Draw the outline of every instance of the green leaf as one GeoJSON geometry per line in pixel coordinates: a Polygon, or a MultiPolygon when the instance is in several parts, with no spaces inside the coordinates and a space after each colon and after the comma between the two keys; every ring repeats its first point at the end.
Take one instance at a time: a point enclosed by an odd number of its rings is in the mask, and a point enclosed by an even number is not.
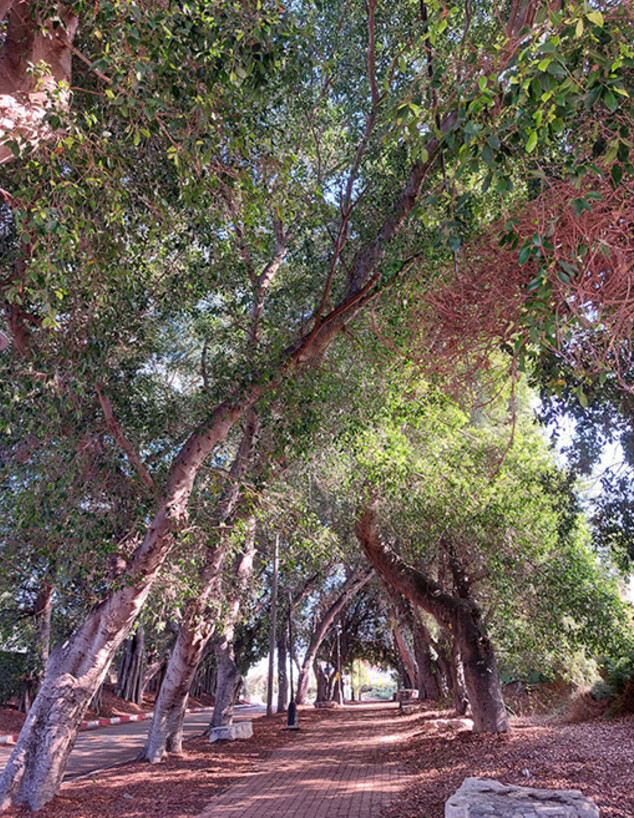
{"type": "Polygon", "coordinates": [[[532,253],[532,248],[530,244],[525,244],[520,250],[518,256],[518,262],[519,266],[522,266],[528,262],[531,257],[532,253]]]}
{"type": "Polygon", "coordinates": [[[597,26],[602,28],[604,24],[604,19],[603,14],[599,11],[594,11],[586,13],[586,18],[592,23],[597,26]]]}
{"type": "Polygon", "coordinates": [[[577,198],[572,201],[572,205],[575,213],[579,216],[583,214],[584,211],[593,209],[592,208],[591,204],[583,198],[577,198]]]}
{"type": "Polygon", "coordinates": [[[579,273],[579,269],[575,265],[565,261],[559,259],[558,263],[559,267],[569,276],[572,278],[576,277],[579,273]]]}
{"type": "Polygon", "coordinates": [[[617,165],[613,165],[610,171],[611,178],[616,185],[620,184],[623,175],[623,171],[621,165],[615,164],[617,165]]]}

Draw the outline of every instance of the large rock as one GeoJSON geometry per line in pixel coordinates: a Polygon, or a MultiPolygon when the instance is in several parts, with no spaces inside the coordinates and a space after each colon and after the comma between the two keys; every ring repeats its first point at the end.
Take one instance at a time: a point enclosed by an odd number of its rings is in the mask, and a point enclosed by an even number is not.
{"type": "Polygon", "coordinates": [[[599,818],[600,814],[598,808],[577,790],[552,790],[506,785],[494,780],[474,778],[467,778],[453,796],[445,804],[445,818],[599,818]]]}
{"type": "Polygon", "coordinates": [[[210,742],[214,742],[218,740],[231,740],[247,739],[253,736],[252,721],[245,721],[225,726],[212,728],[210,732],[210,742]]]}

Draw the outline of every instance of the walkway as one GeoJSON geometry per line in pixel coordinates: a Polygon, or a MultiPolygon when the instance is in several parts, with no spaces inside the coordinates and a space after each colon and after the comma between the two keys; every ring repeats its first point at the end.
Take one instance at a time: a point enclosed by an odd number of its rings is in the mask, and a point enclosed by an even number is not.
{"type": "Polygon", "coordinates": [[[199,818],[314,818],[372,818],[379,815],[381,811],[405,785],[406,780],[392,753],[385,752],[399,739],[401,729],[395,705],[373,704],[353,706],[326,716],[294,734],[286,746],[276,751],[250,775],[246,776],[211,802],[199,818]],[[382,750],[389,760],[382,758],[382,750]]]}

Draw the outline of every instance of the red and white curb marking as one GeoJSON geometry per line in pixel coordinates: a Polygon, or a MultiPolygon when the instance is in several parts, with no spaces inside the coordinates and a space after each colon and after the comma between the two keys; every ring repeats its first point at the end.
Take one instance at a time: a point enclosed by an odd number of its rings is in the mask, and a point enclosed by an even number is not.
{"type": "MultiPolygon", "coordinates": [[[[153,717],[153,712],[148,712],[144,713],[134,714],[88,721],[81,722],[80,731],[84,731],[96,729],[122,723],[141,721],[149,719],[153,717]]],[[[16,744],[19,734],[12,735],[0,735],[0,745],[11,744],[16,744]]],[[[209,707],[200,707],[196,708],[187,708],[186,713],[204,712],[214,709],[209,707]]]]}

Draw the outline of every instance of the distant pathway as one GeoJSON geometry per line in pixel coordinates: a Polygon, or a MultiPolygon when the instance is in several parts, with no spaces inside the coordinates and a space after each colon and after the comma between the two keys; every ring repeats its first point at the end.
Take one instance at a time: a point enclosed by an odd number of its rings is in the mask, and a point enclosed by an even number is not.
{"type": "Polygon", "coordinates": [[[246,776],[212,801],[199,818],[375,818],[406,784],[406,777],[389,753],[390,761],[382,759],[382,748],[386,751],[398,740],[400,735],[398,711],[394,705],[355,705],[309,725],[307,729],[291,736],[289,743],[260,764],[254,773],[246,776]]]}

